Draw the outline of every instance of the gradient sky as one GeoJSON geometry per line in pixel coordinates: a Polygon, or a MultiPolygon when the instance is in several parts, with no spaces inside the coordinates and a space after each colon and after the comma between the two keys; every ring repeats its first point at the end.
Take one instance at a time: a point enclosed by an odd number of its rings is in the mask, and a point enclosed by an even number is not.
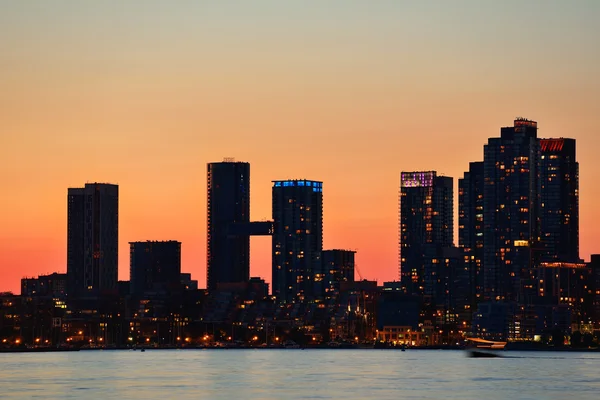
{"type": "MultiPolygon", "coordinates": [[[[600,196],[600,119],[600,2],[537,0],[408,1],[394,0],[362,1],[97,1],[0,1],[0,290],[19,291],[20,277],[66,270],[66,231],[67,189],[95,181],[120,184],[119,279],[129,279],[128,241],[173,239],[182,241],[183,269],[205,286],[206,256],[206,163],[230,157],[251,163],[251,212],[253,220],[271,218],[271,179],[304,178],[324,181],[324,247],[357,249],[357,262],[363,277],[380,281],[398,279],[398,192],[400,170],[433,169],[455,178],[455,187],[470,161],[482,160],[484,143],[519,116],[538,120],[540,137],[576,137],[580,167],[581,254],[600,253],[600,209],[594,204],[600,196]]],[[[270,238],[252,238],[251,274],[270,278],[270,238]]]]}

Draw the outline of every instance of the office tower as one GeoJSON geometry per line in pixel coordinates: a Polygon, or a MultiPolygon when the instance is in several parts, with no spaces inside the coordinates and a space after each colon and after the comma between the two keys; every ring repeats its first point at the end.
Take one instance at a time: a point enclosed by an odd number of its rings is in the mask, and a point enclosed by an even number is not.
{"type": "Polygon", "coordinates": [[[578,198],[579,194],[578,163],[576,159],[576,143],[575,139],[558,138],[560,139],[540,139],[541,153],[540,165],[541,185],[541,211],[540,220],[542,261],[579,262],[579,205],[578,198]]]}
{"type": "Polygon", "coordinates": [[[237,162],[227,159],[223,162],[209,163],[207,168],[207,289],[212,290],[216,289],[219,283],[238,282],[247,282],[249,278],[249,265],[250,239],[249,235],[237,231],[236,227],[250,223],[250,164],[246,162],[237,162]]]}
{"type": "Polygon", "coordinates": [[[333,250],[324,250],[322,253],[322,261],[324,277],[324,293],[327,298],[340,292],[340,282],[344,281],[349,282],[354,282],[355,256],[356,252],[351,250],[345,250],[335,249],[333,250]]]}
{"type": "Polygon", "coordinates": [[[483,248],[484,244],[483,231],[483,217],[484,167],[484,162],[470,162],[469,171],[465,173],[463,178],[459,180],[459,246],[463,252],[464,261],[460,273],[457,277],[457,290],[459,303],[458,310],[462,314],[461,319],[469,321],[472,312],[476,311],[476,306],[482,297],[483,287],[483,248]],[[468,311],[464,310],[467,305],[468,311]]]}
{"type": "Polygon", "coordinates": [[[288,302],[312,300],[320,296],[320,290],[324,277],[322,272],[321,259],[323,240],[323,203],[322,182],[306,180],[287,180],[283,181],[273,181],[272,198],[273,202],[272,213],[274,221],[273,226],[272,249],[273,260],[272,267],[272,280],[273,294],[281,301],[288,302]]]}
{"type": "Polygon", "coordinates": [[[433,297],[447,282],[440,282],[440,275],[445,271],[440,271],[441,265],[439,261],[442,249],[453,246],[453,178],[438,176],[435,171],[424,171],[420,172],[401,172],[400,212],[400,268],[401,280],[408,294],[433,297]]]}
{"type": "Polygon", "coordinates": [[[94,183],[86,184],[84,188],[68,188],[67,265],[68,295],[72,297],[91,296],[106,294],[113,294],[117,292],[118,253],[118,185],[94,183]]]}
{"type": "Polygon", "coordinates": [[[181,242],[175,241],[147,241],[143,242],[130,242],[130,295],[139,296],[149,292],[166,292],[175,291],[180,288],[181,276],[181,242]]]}
{"type": "Polygon", "coordinates": [[[521,118],[514,121],[514,126],[501,128],[501,138],[490,138],[484,149],[484,191],[483,195],[484,247],[484,295],[486,299],[497,301],[510,301],[527,302],[533,288],[529,274],[534,263],[539,240],[539,220],[540,198],[539,160],[540,152],[536,122],[521,118]]]}

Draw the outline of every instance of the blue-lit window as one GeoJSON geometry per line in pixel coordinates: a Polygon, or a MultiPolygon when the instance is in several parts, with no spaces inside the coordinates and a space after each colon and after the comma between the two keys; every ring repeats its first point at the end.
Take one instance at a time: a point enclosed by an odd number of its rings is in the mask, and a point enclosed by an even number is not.
{"type": "Polygon", "coordinates": [[[313,182],[309,181],[306,181],[306,186],[311,187],[313,182]]]}
{"type": "MultiPolygon", "coordinates": [[[[304,186],[304,184],[305,186],[305,181],[298,181],[298,186],[304,186]]],[[[310,183],[308,182],[306,182],[306,183],[310,183]]]]}
{"type": "Polygon", "coordinates": [[[277,187],[281,187],[282,182],[278,182],[280,181],[274,183],[276,184],[273,186],[277,187]]]}

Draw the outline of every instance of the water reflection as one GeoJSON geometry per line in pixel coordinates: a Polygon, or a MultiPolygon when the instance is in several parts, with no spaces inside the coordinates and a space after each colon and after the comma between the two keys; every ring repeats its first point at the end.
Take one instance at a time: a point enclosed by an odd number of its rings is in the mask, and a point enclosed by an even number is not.
{"type": "Polygon", "coordinates": [[[148,399],[155,398],[199,399],[294,399],[307,398],[330,399],[482,399],[530,398],[561,399],[567,397],[596,399],[600,384],[600,374],[597,370],[600,354],[580,353],[508,353],[512,358],[490,359],[471,359],[456,351],[322,350],[149,350],[143,353],[136,351],[88,351],[64,353],[22,354],[0,354],[0,397],[12,399],[23,398],[148,399]]]}

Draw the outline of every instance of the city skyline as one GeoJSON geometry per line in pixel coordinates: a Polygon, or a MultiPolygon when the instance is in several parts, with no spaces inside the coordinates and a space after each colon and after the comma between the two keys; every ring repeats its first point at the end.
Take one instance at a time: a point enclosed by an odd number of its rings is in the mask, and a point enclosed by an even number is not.
{"type": "MultiPolygon", "coordinates": [[[[228,164],[235,165],[245,165],[249,172],[250,162],[238,160],[233,157],[227,157],[222,161],[214,161],[206,163],[209,167],[215,165],[224,165],[228,164]]],[[[456,177],[447,177],[444,175],[439,175],[439,179],[449,179],[452,183],[452,188],[454,192],[453,197],[454,202],[452,212],[456,215],[458,215],[459,207],[456,203],[459,188],[458,183],[453,182],[456,177]]],[[[252,235],[259,236],[267,236],[270,240],[272,235],[267,235],[261,231],[265,229],[262,226],[253,228],[251,220],[245,223],[246,226],[241,228],[244,232],[246,231],[259,230],[260,232],[256,234],[249,233],[248,236],[252,237],[252,235]]],[[[252,262],[251,265],[250,275],[255,276],[259,276],[267,281],[271,286],[272,282],[272,269],[263,275],[254,272],[252,268],[252,262]]],[[[129,262],[125,266],[119,263],[118,273],[119,271],[119,280],[129,280],[130,276],[123,276],[127,273],[122,270],[129,271],[129,262]]],[[[455,232],[452,234],[453,240],[455,246],[459,246],[458,217],[456,222],[455,220],[451,229],[455,232]]],[[[399,281],[401,280],[400,276],[394,276],[388,279],[375,278],[369,277],[370,268],[367,268],[367,273],[363,277],[381,282],[386,281],[399,281]]],[[[193,278],[201,282],[203,277],[206,279],[208,264],[206,264],[204,271],[200,271],[200,274],[192,268],[193,278]]],[[[24,277],[35,276],[47,273],[52,273],[56,272],[63,273],[67,273],[66,266],[64,270],[59,268],[52,271],[35,272],[30,275],[22,275],[19,279],[24,277]]],[[[397,186],[398,188],[402,187],[402,182],[403,176],[407,172],[400,171],[398,174],[397,186]]],[[[161,241],[166,240],[163,238],[140,238],[136,240],[142,242],[151,241],[161,241]]],[[[96,183],[89,183],[89,181],[84,185],[89,186],[98,185],[119,186],[109,183],[104,183],[100,184],[96,183]]],[[[564,139],[562,137],[554,139],[539,139],[544,141],[551,140],[576,140],[576,138],[570,139],[564,139]]],[[[129,253],[128,252],[130,241],[126,241],[127,245],[127,249],[126,253],[128,261],[129,261],[129,253]]],[[[351,246],[341,244],[338,248],[351,248],[351,246]]],[[[18,288],[16,289],[7,289],[7,291],[12,291],[18,294],[18,288]]],[[[475,164],[479,162],[471,161],[467,165],[475,164]]],[[[69,187],[68,191],[70,196],[73,189],[69,187]]],[[[209,184],[210,180],[206,175],[206,183],[209,184]]],[[[398,269],[398,260],[393,268],[398,269]]],[[[398,214],[396,214],[396,225],[398,222],[398,214]]],[[[262,218],[263,221],[267,221],[269,218],[262,218]]],[[[251,182],[247,182],[248,188],[251,184],[251,182]]],[[[325,217],[328,213],[324,211],[323,213],[325,217]]],[[[582,256],[583,260],[588,260],[583,255],[582,256]]],[[[297,180],[291,178],[290,182],[297,180]]],[[[122,256],[120,256],[118,261],[121,261],[122,256]]],[[[254,224],[260,224],[260,222],[254,222],[254,224]]],[[[284,182],[282,181],[270,181],[273,182],[284,182]]],[[[329,247],[323,246],[324,250],[329,247]]],[[[208,287],[205,283],[203,287],[208,287]]],[[[0,292],[5,289],[0,288],[0,292]]],[[[590,254],[593,254],[593,248],[590,254]]],[[[327,204],[325,200],[323,204],[327,204]]],[[[185,270],[183,266],[181,270],[185,270]]],[[[396,252],[399,250],[396,247],[396,252]]],[[[324,218],[325,221],[328,218],[324,218]]],[[[389,274],[385,274],[386,277],[389,274]]]]}
{"type": "MultiPolygon", "coordinates": [[[[0,289],[18,292],[20,277],[66,270],[66,220],[65,189],[86,181],[112,182],[120,186],[119,279],[128,279],[128,241],[175,239],[182,242],[182,269],[201,282],[206,282],[206,163],[230,156],[253,164],[251,220],[271,219],[271,179],[311,177],[327,183],[324,199],[324,248],[356,248],[356,263],[365,279],[397,280],[398,178],[401,170],[436,170],[457,180],[468,170],[469,162],[483,159],[482,145],[518,115],[539,121],[539,137],[577,139],[580,170],[580,255],[588,261],[600,234],[600,211],[594,204],[600,190],[594,183],[600,179],[596,103],[600,90],[595,74],[600,58],[595,39],[599,34],[593,18],[600,5],[587,0],[574,4],[503,2],[502,7],[463,1],[457,7],[439,2],[434,16],[426,5],[381,4],[368,9],[353,3],[334,2],[307,10],[294,4],[273,5],[269,13],[259,6],[239,5],[241,14],[251,17],[244,22],[226,5],[177,9],[153,3],[143,10],[126,5],[117,20],[106,5],[60,7],[37,10],[31,5],[16,3],[3,8],[0,40],[6,62],[0,81],[11,96],[0,97],[0,176],[5,184],[0,201],[0,289]],[[105,30],[107,22],[115,22],[114,29],[105,30]]],[[[252,238],[251,275],[271,280],[271,238],[252,238]]]]}

